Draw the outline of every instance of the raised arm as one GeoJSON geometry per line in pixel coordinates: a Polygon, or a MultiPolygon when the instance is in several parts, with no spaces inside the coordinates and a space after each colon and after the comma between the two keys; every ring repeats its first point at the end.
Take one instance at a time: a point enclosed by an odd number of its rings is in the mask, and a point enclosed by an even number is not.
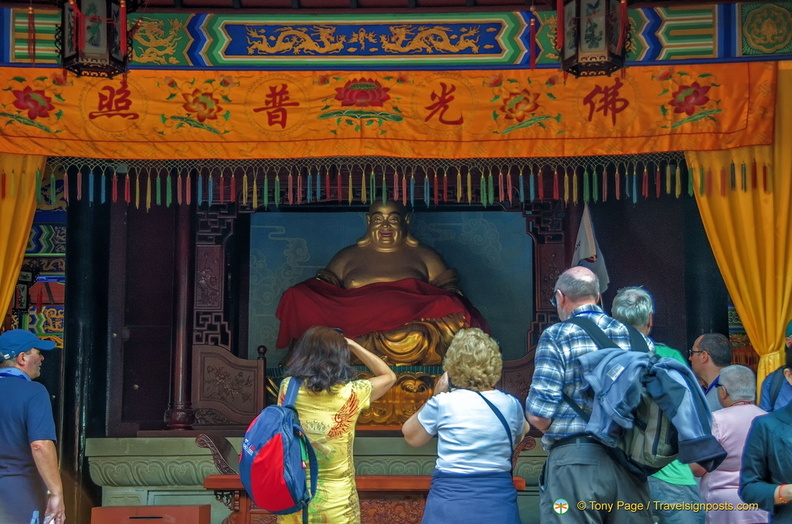
{"type": "Polygon", "coordinates": [[[376,400],[383,396],[395,383],[397,378],[396,375],[383,360],[353,340],[346,338],[350,349],[361,362],[372,371],[375,376],[369,379],[373,386],[371,397],[372,401],[376,400]]]}

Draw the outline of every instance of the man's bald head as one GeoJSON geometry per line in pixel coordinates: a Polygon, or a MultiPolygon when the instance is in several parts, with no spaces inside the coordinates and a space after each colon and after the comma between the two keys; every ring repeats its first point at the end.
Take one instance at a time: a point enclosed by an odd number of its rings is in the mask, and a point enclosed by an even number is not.
{"type": "Polygon", "coordinates": [[[556,283],[555,289],[561,291],[567,298],[577,301],[588,298],[592,299],[592,303],[596,303],[599,296],[599,282],[597,277],[590,269],[580,266],[575,266],[564,271],[559,277],[556,283]]]}
{"type": "Polygon", "coordinates": [[[575,266],[564,271],[559,277],[554,288],[553,298],[560,320],[566,320],[574,309],[584,305],[596,305],[599,300],[599,282],[597,276],[590,270],[581,266],[575,266]]]}

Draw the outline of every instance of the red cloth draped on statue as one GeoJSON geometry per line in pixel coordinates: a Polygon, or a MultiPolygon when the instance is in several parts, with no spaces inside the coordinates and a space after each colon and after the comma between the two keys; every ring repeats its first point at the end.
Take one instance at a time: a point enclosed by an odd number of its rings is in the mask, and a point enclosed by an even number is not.
{"type": "Polygon", "coordinates": [[[486,322],[480,313],[462,296],[416,279],[406,279],[394,282],[376,283],[353,289],[345,289],[315,278],[301,282],[288,289],[282,296],[275,315],[281,321],[276,347],[281,348],[288,346],[292,339],[299,339],[309,327],[318,325],[342,329],[345,336],[355,338],[369,333],[392,330],[412,321],[422,319],[435,319],[456,313],[462,313],[470,327],[477,327],[489,332],[486,322]]]}

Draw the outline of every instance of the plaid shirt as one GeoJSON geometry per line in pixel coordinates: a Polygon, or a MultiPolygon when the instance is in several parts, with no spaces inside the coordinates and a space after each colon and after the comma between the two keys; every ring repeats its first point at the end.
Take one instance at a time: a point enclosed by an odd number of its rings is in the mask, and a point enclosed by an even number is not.
{"type": "MultiPolygon", "coordinates": [[[[562,397],[562,390],[587,412],[591,412],[592,398],[588,383],[585,381],[576,358],[591,351],[596,351],[598,347],[585,331],[574,323],[560,322],[546,329],[541,335],[537,345],[534,362],[535,368],[529,393],[526,402],[526,412],[534,416],[551,419],[551,424],[542,439],[543,448],[548,451],[555,441],[573,435],[585,434],[586,422],[578,416],[562,397]]],[[[629,349],[630,345],[629,333],[625,325],[605,314],[601,308],[593,304],[578,307],[570,315],[591,318],[620,347],[629,349]]],[[[654,350],[652,342],[647,339],[650,349],[654,350]]]]}

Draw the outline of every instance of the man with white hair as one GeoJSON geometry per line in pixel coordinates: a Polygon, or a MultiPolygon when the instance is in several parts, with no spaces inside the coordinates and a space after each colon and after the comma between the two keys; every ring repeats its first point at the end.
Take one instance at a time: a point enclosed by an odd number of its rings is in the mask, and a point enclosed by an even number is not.
{"type": "Polygon", "coordinates": [[[767,511],[738,509],[742,501],[738,494],[743,452],[753,419],[767,413],[753,403],[756,396],[756,379],[752,370],[742,365],[731,365],[721,369],[717,386],[718,397],[723,408],[713,412],[712,434],[727,452],[727,457],[716,469],[708,473],[695,463],[690,466],[696,476],[701,476],[700,491],[703,502],[713,504],[717,507],[721,508],[723,503],[730,503],[734,509],[715,509],[707,512],[706,523],[711,524],[767,523],[769,518],[767,511]]]}
{"type": "MultiPolygon", "coordinates": [[[[660,524],[700,524],[704,522],[704,512],[696,512],[680,507],[680,503],[696,504],[701,502],[697,483],[689,466],[676,460],[648,478],[652,500],[664,503],[663,505],[652,505],[652,512],[660,524]]],[[[614,298],[611,311],[613,317],[635,328],[648,337],[654,323],[654,303],[651,294],[642,287],[628,287],[619,290],[614,298]]],[[[661,357],[669,357],[686,364],[685,360],[680,352],[653,340],[656,354],[661,357]]]]}

